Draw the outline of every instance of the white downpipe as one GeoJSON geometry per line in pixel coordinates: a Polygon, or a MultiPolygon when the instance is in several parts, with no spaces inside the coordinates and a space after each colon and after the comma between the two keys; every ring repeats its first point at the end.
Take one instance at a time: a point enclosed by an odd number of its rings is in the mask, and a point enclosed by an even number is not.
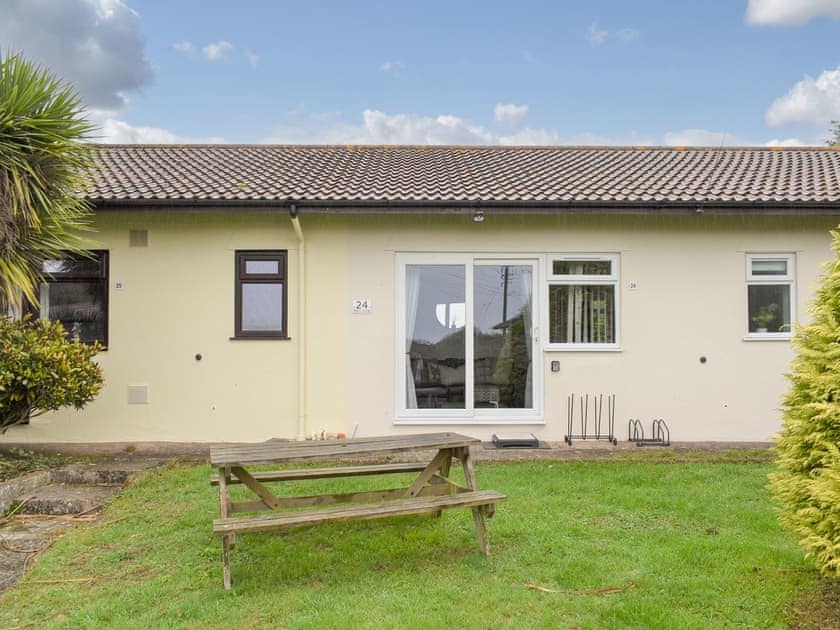
{"type": "Polygon", "coordinates": [[[305,320],[305,240],[295,206],[291,206],[290,214],[291,222],[298,239],[298,275],[297,279],[298,291],[298,382],[299,386],[298,397],[298,423],[296,439],[301,441],[306,439],[306,353],[305,320]]]}

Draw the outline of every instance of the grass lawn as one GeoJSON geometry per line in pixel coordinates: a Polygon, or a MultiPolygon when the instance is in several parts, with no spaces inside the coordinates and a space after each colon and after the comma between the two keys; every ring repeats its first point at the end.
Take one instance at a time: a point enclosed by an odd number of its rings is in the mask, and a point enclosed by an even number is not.
{"type": "MultiPolygon", "coordinates": [[[[500,490],[510,497],[488,523],[492,554],[488,559],[479,554],[469,510],[450,510],[439,519],[419,517],[339,524],[291,532],[239,536],[232,557],[233,590],[222,590],[220,542],[209,534],[211,521],[218,514],[217,491],[208,485],[209,466],[172,467],[149,474],[108,506],[99,524],[80,527],[59,540],[39,558],[34,569],[15,588],[0,597],[0,627],[193,627],[465,627],[628,628],[785,627],[791,604],[817,582],[791,535],[778,526],[765,486],[771,464],[704,463],[529,462],[478,465],[479,487],[500,490]],[[529,584],[560,592],[535,591],[529,584]]],[[[409,478],[395,474],[387,478],[287,483],[300,494],[355,487],[390,487],[409,478]]]]}

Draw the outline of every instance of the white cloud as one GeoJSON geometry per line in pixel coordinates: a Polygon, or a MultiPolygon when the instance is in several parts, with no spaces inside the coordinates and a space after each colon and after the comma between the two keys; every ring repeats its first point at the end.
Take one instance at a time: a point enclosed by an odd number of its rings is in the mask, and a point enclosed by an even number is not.
{"type": "Polygon", "coordinates": [[[630,28],[623,28],[616,32],[616,36],[621,42],[628,43],[638,39],[640,32],[638,29],[630,28]]]}
{"type": "Polygon", "coordinates": [[[529,50],[523,50],[521,54],[524,61],[529,64],[533,64],[538,61],[537,57],[529,50]]]}
{"type": "Polygon", "coordinates": [[[749,146],[751,143],[743,138],[728,132],[693,128],[688,128],[680,130],[668,132],[663,135],[662,144],[669,146],[749,146]]]}
{"type": "Polygon", "coordinates": [[[75,87],[86,104],[91,107],[119,109],[126,105],[126,93],[149,85],[153,79],[152,65],[145,55],[145,43],[140,31],[140,16],[120,0],[3,0],[0,22],[0,40],[4,52],[9,50],[22,52],[25,56],[45,66],[75,87]]]}
{"type": "Polygon", "coordinates": [[[797,138],[776,139],[774,138],[764,143],[764,146],[772,147],[777,146],[782,147],[809,146],[822,145],[823,141],[814,140],[807,142],[797,138]]]}
{"type": "Polygon", "coordinates": [[[215,137],[197,138],[179,135],[163,128],[148,126],[134,126],[121,120],[111,118],[107,118],[100,123],[101,135],[99,142],[110,144],[133,144],[137,143],[150,144],[174,144],[197,143],[221,143],[225,141],[221,138],[215,137]]]}
{"type": "Polygon", "coordinates": [[[590,45],[597,46],[604,44],[609,39],[617,40],[622,43],[628,44],[638,39],[640,35],[640,31],[638,29],[626,27],[613,32],[603,29],[601,29],[597,21],[593,21],[588,28],[586,34],[586,38],[590,45]]]}
{"type": "Polygon", "coordinates": [[[209,44],[202,48],[203,53],[208,60],[220,60],[224,58],[233,51],[234,47],[231,43],[225,40],[220,40],[220,41],[209,44]]]}
{"type": "Polygon", "coordinates": [[[247,60],[251,66],[256,67],[261,58],[259,54],[250,51],[246,51],[245,55],[247,60]]]}
{"type": "Polygon", "coordinates": [[[397,77],[401,77],[405,70],[406,66],[402,62],[394,60],[395,61],[386,61],[381,64],[378,68],[379,71],[392,76],[397,77]]]}
{"type": "Polygon", "coordinates": [[[828,17],[840,20],[840,0],[749,0],[746,12],[745,19],[748,24],[759,26],[795,26],[803,24],[816,17],[828,17]]]}
{"type": "Polygon", "coordinates": [[[494,109],[494,117],[497,123],[512,125],[518,125],[527,114],[530,107],[526,104],[522,105],[508,104],[504,104],[498,103],[494,109]]]}
{"type": "Polygon", "coordinates": [[[593,21],[587,29],[586,38],[590,45],[595,46],[603,44],[605,42],[608,35],[608,31],[600,29],[597,21],[593,21]]]}
{"type": "Polygon", "coordinates": [[[587,133],[565,135],[550,129],[523,128],[509,134],[496,133],[463,117],[444,115],[434,117],[408,113],[390,114],[377,110],[367,110],[363,111],[361,124],[349,124],[334,116],[325,124],[320,124],[311,117],[307,121],[297,125],[281,125],[274,128],[272,134],[262,142],[276,144],[361,144],[482,145],[532,146],[537,145],[653,145],[662,143],[655,137],[631,133],[620,136],[609,136],[587,133]]]}
{"type": "Polygon", "coordinates": [[[173,49],[180,53],[186,54],[190,54],[194,51],[194,47],[192,43],[188,41],[180,41],[173,44],[173,49]]]}
{"type": "Polygon", "coordinates": [[[787,94],[774,100],[765,114],[766,123],[771,126],[776,126],[794,122],[807,122],[819,125],[824,125],[832,119],[840,119],[840,65],[836,69],[823,71],[816,79],[807,75],[790,89],[787,94]]]}

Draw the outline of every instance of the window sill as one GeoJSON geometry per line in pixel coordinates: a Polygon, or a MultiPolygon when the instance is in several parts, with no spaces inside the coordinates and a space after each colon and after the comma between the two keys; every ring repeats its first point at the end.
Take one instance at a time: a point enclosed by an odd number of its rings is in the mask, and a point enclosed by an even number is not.
{"type": "Polygon", "coordinates": [[[229,337],[229,340],[236,341],[259,340],[269,340],[290,341],[291,337],[286,336],[268,335],[249,335],[247,336],[235,336],[229,337]]]}
{"type": "Polygon", "coordinates": [[[545,419],[540,418],[520,419],[470,418],[398,418],[393,421],[394,425],[416,426],[425,425],[546,425],[545,419]]]}
{"type": "Polygon", "coordinates": [[[775,333],[777,334],[767,333],[769,334],[751,334],[745,335],[741,340],[749,342],[760,341],[789,341],[793,338],[792,334],[775,333]]]}
{"type": "Polygon", "coordinates": [[[621,346],[590,344],[574,344],[572,345],[548,345],[543,348],[543,352],[623,352],[621,346]]]}

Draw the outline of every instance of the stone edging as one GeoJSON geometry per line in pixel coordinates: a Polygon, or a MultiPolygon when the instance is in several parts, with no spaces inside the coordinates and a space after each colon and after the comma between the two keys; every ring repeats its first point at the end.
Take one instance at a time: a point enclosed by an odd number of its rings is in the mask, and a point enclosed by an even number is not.
{"type": "Polygon", "coordinates": [[[0,483],[0,516],[18,499],[40,486],[48,484],[52,481],[52,475],[51,471],[35,471],[2,483],[0,483]]]}

